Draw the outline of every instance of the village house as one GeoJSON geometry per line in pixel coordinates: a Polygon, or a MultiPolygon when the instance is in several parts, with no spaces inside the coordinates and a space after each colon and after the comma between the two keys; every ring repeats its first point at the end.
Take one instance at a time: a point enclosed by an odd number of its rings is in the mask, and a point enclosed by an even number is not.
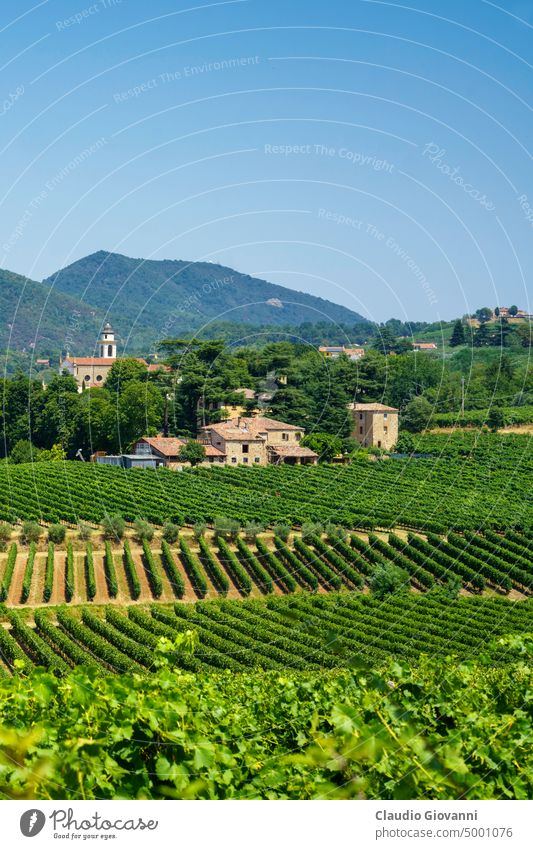
{"type": "Polygon", "coordinates": [[[222,423],[212,424],[202,427],[199,439],[205,446],[210,445],[222,451],[226,458],[226,463],[233,465],[239,464],[260,465],[285,463],[294,465],[307,464],[315,464],[318,460],[318,454],[300,444],[305,432],[302,428],[264,417],[244,417],[240,416],[222,423]]]}
{"type": "MultiPolygon", "coordinates": [[[[144,436],[134,444],[134,453],[137,455],[150,455],[154,457],[158,466],[161,465],[174,470],[178,470],[191,464],[179,459],[179,455],[182,447],[186,444],[186,441],[175,437],[165,437],[163,436],[151,437],[144,436]]],[[[226,458],[222,451],[212,445],[205,444],[205,460],[199,465],[225,464],[226,458]]]]}
{"type": "Polygon", "coordinates": [[[379,403],[353,403],[348,406],[352,414],[352,421],[351,436],[359,442],[362,446],[367,447],[373,446],[391,451],[398,439],[398,423],[399,409],[379,403]]]}
{"type": "Polygon", "coordinates": [[[318,350],[325,358],[336,359],[342,355],[346,356],[353,361],[357,360],[363,357],[365,352],[363,347],[356,348],[352,347],[336,346],[320,346],[318,350]]]}
{"type": "Polygon", "coordinates": [[[424,351],[435,350],[437,349],[437,344],[433,342],[412,342],[412,346],[414,350],[424,351]]]}
{"type": "MultiPolygon", "coordinates": [[[[198,399],[197,406],[198,425],[205,423],[205,419],[214,412],[221,413],[221,418],[227,419],[243,415],[247,409],[241,404],[228,402],[219,400],[207,401],[203,396],[198,399]]],[[[243,396],[245,402],[256,401],[256,394],[254,390],[249,388],[240,388],[232,390],[232,394],[243,396]]]]}

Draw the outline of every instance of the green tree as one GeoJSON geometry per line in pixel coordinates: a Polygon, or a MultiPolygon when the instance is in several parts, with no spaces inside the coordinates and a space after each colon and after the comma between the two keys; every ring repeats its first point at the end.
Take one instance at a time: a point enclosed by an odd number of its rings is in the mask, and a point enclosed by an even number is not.
{"type": "Polygon", "coordinates": [[[492,407],[489,412],[487,419],[487,423],[491,430],[495,432],[504,427],[506,422],[505,419],[505,413],[503,409],[499,407],[492,407]]]}
{"type": "Polygon", "coordinates": [[[490,346],[492,341],[492,337],[488,327],[485,323],[481,323],[474,334],[472,342],[473,346],[477,348],[490,346]]]}
{"type": "Polygon", "coordinates": [[[111,367],[106,378],[105,387],[108,392],[120,394],[127,386],[132,381],[141,382],[146,381],[148,374],[147,368],[145,364],[134,358],[118,358],[111,367]]]}
{"type": "Polygon", "coordinates": [[[433,405],[425,398],[421,396],[413,399],[407,404],[403,413],[400,418],[401,429],[411,432],[419,432],[428,426],[433,412],[433,405]]]}
{"type": "Polygon", "coordinates": [[[313,451],[318,454],[320,462],[331,462],[337,455],[341,454],[343,447],[343,439],[328,433],[315,432],[304,437],[301,444],[309,448],[313,451]]]}
{"type": "Polygon", "coordinates": [[[111,515],[106,515],[102,521],[101,525],[102,527],[102,532],[105,539],[115,540],[119,540],[123,538],[125,530],[125,522],[122,516],[118,514],[111,515]]]}
{"type": "Polygon", "coordinates": [[[516,316],[518,312],[518,309],[517,305],[514,304],[510,306],[508,311],[510,316],[514,317],[516,316]]]}
{"type": "Polygon", "coordinates": [[[107,434],[108,442],[112,450],[120,452],[132,446],[135,441],[144,435],[155,435],[161,426],[164,403],[160,393],[151,383],[142,383],[136,380],[130,380],[117,398],[116,403],[111,405],[107,415],[107,434]]]}
{"type": "Polygon", "coordinates": [[[464,327],[462,322],[459,318],[455,323],[449,343],[451,347],[456,347],[465,344],[465,336],[464,327]]]}
{"type": "Polygon", "coordinates": [[[204,445],[191,439],[181,447],[178,457],[179,460],[183,462],[189,462],[194,467],[205,460],[206,453],[204,445]]]}
{"type": "Polygon", "coordinates": [[[493,316],[493,312],[491,308],[487,307],[483,307],[476,311],[475,316],[480,323],[483,324],[491,320],[493,316]]]}
{"type": "Polygon", "coordinates": [[[369,587],[373,595],[379,599],[383,599],[389,595],[408,591],[410,584],[408,572],[392,564],[381,565],[376,567],[369,579],[369,587]]]}
{"type": "Polygon", "coordinates": [[[273,418],[278,419],[289,424],[305,427],[312,417],[312,409],[310,400],[306,393],[302,390],[294,387],[287,387],[277,391],[274,396],[270,405],[270,413],[273,418]]]}
{"type": "Polygon", "coordinates": [[[15,444],[9,456],[9,461],[15,464],[39,462],[40,456],[40,451],[28,440],[22,439],[15,444]]]}

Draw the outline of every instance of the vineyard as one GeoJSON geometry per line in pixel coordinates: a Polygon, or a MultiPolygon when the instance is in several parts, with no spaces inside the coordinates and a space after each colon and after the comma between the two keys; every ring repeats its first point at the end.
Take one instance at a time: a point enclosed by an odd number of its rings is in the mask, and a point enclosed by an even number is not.
{"type": "Polygon", "coordinates": [[[466,593],[497,592],[523,598],[533,592],[533,544],[529,536],[511,530],[503,536],[489,530],[482,534],[467,531],[462,535],[452,532],[447,535],[404,533],[347,533],[336,527],[328,536],[321,533],[293,534],[288,542],[275,535],[263,534],[250,541],[239,535],[233,542],[211,536],[197,539],[182,534],[172,546],[166,541],[139,544],[126,539],[119,548],[107,541],[104,548],[88,541],[82,550],[74,549],[71,541],[63,549],[50,542],[46,550],[38,551],[34,542],[25,547],[12,542],[6,554],[0,556],[0,598],[10,606],[93,602],[97,604],[160,600],[169,602],[177,599],[191,601],[220,596],[232,598],[258,597],[299,592],[366,591],[377,569],[394,565],[402,570],[406,585],[419,592],[428,592],[453,582],[466,593]]]}
{"type": "Polygon", "coordinates": [[[159,526],[168,518],[182,525],[202,521],[212,523],[217,516],[230,516],[243,524],[254,520],[270,525],[281,521],[296,526],[308,521],[332,521],[350,528],[391,528],[397,526],[439,532],[443,530],[529,528],[533,525],[533,497],[530,485],[533,468],[532,439],[521,436],[466,433],[451,437],[429,436],[417,439],[417,450],[430,456],[401,458],[371,462],[363,458],[342,466],[291,467],[287,466],[201,468],[178,473],[164,469],[141,472],[78,462],[3,465],[0,471],[0,520],[12,522],[23,519],[76,524],[81,520],[98,524],[107,514],[119,513],[130,522],[140,515],[159,526]]]}
{"type": "MultiPolygon", "coordinates": [[[[158,668],[158,646],[162,637],[174,644],[178,635],[194,632],[200,642],[194,654],[178,648],[172,655],[172,664],[190,672],[212,672],[225,669],[240,672],[252,669],[316,670],[352,666],[355,662],[382,663],[392,656],[411,662],[424,653],[444,658],[451,654],[464,660],[480,656],[500,635],[521,634],[533,630],[533,610],[529,603],[515,603],[499,598],[463,598],[453,601],[407,593],[381,601],[369,595],[333,593],[324,597],[302,592],[294,597],[273,596],[263,600],[218,600],[189,604],[131,606],[125,611],[112,606],[95,610],[86,606],[70,611],[62,606],[53,612],[37,608],[32,619],[24,619],[18,611],[8,610],[5,615],[6,628],[0,629],[0,647],[3,675],[13,671],[28,673],[32,666],[44,666],[61,676],[78,664],[95,665],[108,672],[145,674],[158,668]]],[[[492,650],[492,663],[502,664],[514,656],[508,647],[492,650]]]]}

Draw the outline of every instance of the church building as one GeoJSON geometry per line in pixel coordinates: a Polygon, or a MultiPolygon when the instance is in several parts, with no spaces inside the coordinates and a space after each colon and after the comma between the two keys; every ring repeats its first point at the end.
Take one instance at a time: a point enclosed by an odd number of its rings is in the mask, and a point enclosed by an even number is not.
{"type": "Polygon", "coordinates": [[[109,371],[117,357],[117,346],[114,332],[110,323],[105,323],[97,345],[98,357],[74,357],[67,353],[65,359],[61,361],[60,372],[66,371],[74,377],[81,392],[83,388],[92,388],[104,385],[109,371]]]}

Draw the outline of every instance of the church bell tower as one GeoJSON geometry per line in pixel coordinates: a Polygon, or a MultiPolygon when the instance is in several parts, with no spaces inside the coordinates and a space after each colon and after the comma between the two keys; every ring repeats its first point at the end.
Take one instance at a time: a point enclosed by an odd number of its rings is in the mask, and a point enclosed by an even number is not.
{"type": "Polygon", "coordinates": [[[117,347],[114,332],[110,323],[106,323],[104,326],[98,342],[99,352],[99,358],[108,358],[115,359],[117,355],[117,347]]]}

